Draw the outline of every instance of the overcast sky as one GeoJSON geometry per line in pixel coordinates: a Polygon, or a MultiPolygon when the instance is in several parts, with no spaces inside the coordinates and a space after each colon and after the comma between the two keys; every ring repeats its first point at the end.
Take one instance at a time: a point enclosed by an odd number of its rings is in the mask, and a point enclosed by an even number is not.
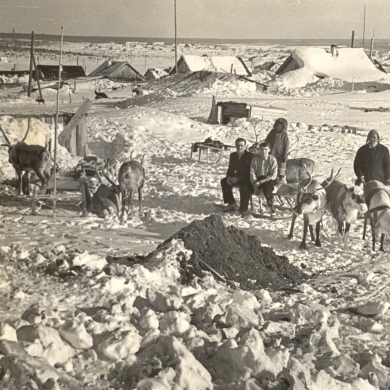
{"type": "MultiPolygon", "coordinates": [[[[355,39],[362,39],[363,29],[364,4],[366,4],[366,39],[372,36],[375,27],[375,38],[390,38],[390,0],[230,0],[177,0],[177,22],[179,38],[229,38],[238,39],[245,38],[254,39],[317,38],[350,39],[351,31],[355,29],[355,39]]],[[[14,28],[18,33],[59,34],[62,25],[66,35],[136,37],[156,37],[161,38],[174,36],[174,0],[0,0],[0,32],[11,32],[14,28]]]]}

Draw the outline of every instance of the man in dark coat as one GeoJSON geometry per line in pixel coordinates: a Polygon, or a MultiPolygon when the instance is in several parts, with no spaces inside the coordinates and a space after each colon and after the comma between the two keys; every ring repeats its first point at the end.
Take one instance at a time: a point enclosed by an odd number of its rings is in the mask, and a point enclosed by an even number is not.
{"type": "Polygon", "coordinates": [[[235,143],[236,149],[237,151],[230,154],[229,164],[226,176],[221,181],[224,203],[228,205],[224,209],[224,211],[234,211],[236,208],[236,202],[232,191],[233,187],[239,187],[240,195],[240,203],[239,212],[243,215],[247,214],[250,197],[253,192],[253,189],[250,178],[250,166],[253,155],[253,153],[246,151],[246,140],[242,138],[238,138],[235,143]]]}
{"type": "Polygon", "coordinates": [[[286,168],[286,163],[288,158],[290,145],[289,138],[287,132],[288,123],[286,119],[280,118],[275,121],[273,128],[269,133],[266,138],[264,142],[270,145],[270,155],[276,158],[278,165],[278,180],[284,182],[285,182],[286,168]]]}
{"type": "Polygon", "coordinates": [[[376,180],[381,182],[386,185],[390,185],[390,169],[389,152],[388,148],[380,143],[380,138],[379,133],[375,130],[371,130],[368,134],[366,144],[359,148],[355,157],[354,164],[354,171],[358,179],[356,180],[355,184],[358,185],[367,183],[372,180],[376,180]]]}

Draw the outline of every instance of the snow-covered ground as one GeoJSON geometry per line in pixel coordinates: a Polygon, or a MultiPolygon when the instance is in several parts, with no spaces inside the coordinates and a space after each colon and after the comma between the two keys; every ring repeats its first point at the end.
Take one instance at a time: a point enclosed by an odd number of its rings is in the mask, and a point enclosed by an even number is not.
{"type": "MultiPolygon", "coordinates": [[[[105,154],[98,144],[121,142],[115,158],[125,162],[131,154],[144,157],[145,179],[143,211],[121,225],[117,216],[99,218],[93,215],[82,218],[77,208],[59,203],[55,220],[51,209],[43,208],[37,216],[29,215],[28,200],[11,196],[14,190],[7,186],[1,186],[0,201],[1,230],[0,241],[0,362],[4,375],[1,384],[4,388],[76,389],[85,386],[98,389],[345,389],[385,389],[389,387],[390,362],[388,332],[390,328],[388,254],[370,251],[371,233],[362,241],[363,222],[359,219],[352,227],[349,252],[339,248],[333,222],[327,213],[324,218],[320,249],[310,242],[306,251],[299,250],[303,219],[298,219],[293,240],[287,240],[291,213],[286,205],[278,209],[276,220],[220,213],[222,200],[219,181],[226,173],[229,151],[219,162],[199,160],[196,153],[190,160],[190,144],[210,137],[232,146],[239,135],[251,140],[255,138],[251,122],[240,120],[231,126],[205,124],[211,107],[211,90],[209,94],[146,100],[142,104],[120,105],[125,96],[95,103],[88,117],[89,140],[96,154],[105,154]],[[246,291],[226,285],[210,273],[203,281],[188,287],[179,283],[179,258],[188,259],[191,255],[179,239],[163,247],[145,262],[141,259],[174,233],[195,220],[201,220],[213,213],[219,213],[227,226],[231,225],[257,237],[262,244],[271,247],[309,275],[307,283],[287,289],[246,291]]],[[[292,96],[257,93],[242,97],[231,88],[222,98],[285,109],[293,148],[291,157],[309,157],[318,163],[317,175],[324,177],[334,168],[342,167],[341,179],[351,185],[354,180],[352,162],[357,149],[364,144],[369,129],[377,127],[385,145],[389,146],[388,129],[390,114],[385,112],[364,112],[364,108],[390,107],[387,91],[374,94],[341,91],[323,96],[292,96]],[[341,133],[342,126],[357,127],[357,135],[341,133]]],[[[13,174],[5,147],[0,152],[0,179],[11,179],[13,174]]],[[[276,117],[271,114],[264,117],[257,129],[262,139],[270,129],[276,117]]],[[[77,160],[60,148],[61,169],[73,167],[77,160]]],[[[15,100],[7,99],[2,106],[15,104],[15,100]]],[[[81,94],[72,94],[73,101],[81,100],[81,94]]]]}

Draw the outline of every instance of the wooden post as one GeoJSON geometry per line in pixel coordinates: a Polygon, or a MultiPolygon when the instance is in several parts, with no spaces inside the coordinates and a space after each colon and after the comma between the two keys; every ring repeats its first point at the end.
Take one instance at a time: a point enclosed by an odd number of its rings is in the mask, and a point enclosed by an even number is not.
{"type": "Polygon", "coordinates": [[[365,30],[366,14],[366,5],[364,5],[364,14],[363,29],[363,49],[365,45],[365,30]]]}
{"type": "Polygon", "coordinates": [[[174,19],[175,37],[175,74],[179,73],[177,71],[177,26],[176,9],[176,0],[174,0],[174,19]]]}
{"type": "Polygon", "coordinates": [[[40,84],[39,76],[37,66],[35,60],[33,52],[32,54],[33,64],[35,69],[36,79],[37,77],[37,82],[39,93],[40,99],[43,99],[42,92],[40,84]]]}
{"type": "MultiPolygon", "coordinates": [[[[61,67],[62,55],[63,33],[63,27],[61,27],[60,51],[59,60],[58,84],[57,92],[56,107],[55,123],[54,146],[54,165],[56,168],[57,148],[58,123],[59,109],[59,97],[61,78],[61,67]]],[[[56,192],[56,169],[54,169],[53,188],[53,197],[54,195],[53,204],[53,219],[57,218],[56,217],[56,197],[57,193],[56,192]]]]}
{"type": "Polygon", "coordinates": [[[355,33],[353,29],[352,33],[351,44],[351,48],[355,47],[354,46],[354,37],[355,33]]]}
{"type": "Polygon", "coordinates": [[[30,57],[30,61],[29,76],[28,91],[27,96],[30,97],[31,97],[32,78],[33,70],[33,47],[34,37],[34,33],[32,30],[31,38],[31,42],[30,57]]]}
{"type": "Polygon", "coordinates": [[[374,28],[373,35],[373,36],[371,40],[370,49],[370,54],[369,56],[372,61],[372,54],[374,43],[374,38],[375,30],[374,28]]]}
{"type": "Polygon", "coordinates": [[[369,56],[372,61],[372,54],[374,42],[374,38],[372,38],[371,41],[370,48],[370,52],[369,56]]]}

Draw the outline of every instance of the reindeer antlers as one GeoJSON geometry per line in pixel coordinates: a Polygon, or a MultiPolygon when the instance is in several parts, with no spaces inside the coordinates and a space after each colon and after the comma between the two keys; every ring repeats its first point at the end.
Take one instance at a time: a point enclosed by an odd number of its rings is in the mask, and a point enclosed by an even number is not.
{"type": "Polygon", "coordinates": [[[324,186],[323,187],[324,189],[328,187],[339,175],[342,168],[339,168],[339,169],[335,175],[334,174],[334,170],[332,167],[331,174],[331,175],[329,179],[329,183],[327,178],[326,180],[328,183],[324,186]]]}
{"type": "MultiPolygon", "coordinates": [[[[302,165],[305,170],[307,173],[309,177],[309,181],[307,185],[302,187],[302,192],[307,192],[307,189],[309,185],[310,185],[313,179],[313,175],[312,177],[313,171],[311,174],[309,171],[306,164],[304,162],[302,165]]],[[[314,172],[314,167],[313,170],[314,172]]]]}
{"type": "Polygon", "coordinates": [[[0,129],[5,139],[8,144],[7,146],[11,146],[11,144],[8,138],[3,130],[1,126],[0,125],[0,129]]]}

